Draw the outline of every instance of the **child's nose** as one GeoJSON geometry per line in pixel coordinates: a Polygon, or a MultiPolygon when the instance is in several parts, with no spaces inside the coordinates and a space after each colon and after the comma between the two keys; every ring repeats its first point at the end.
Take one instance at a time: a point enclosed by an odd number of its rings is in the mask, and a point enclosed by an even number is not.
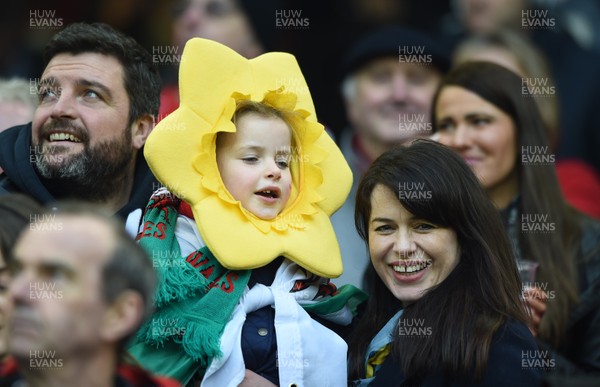
{"type": "Polygon", "coordinates": [[[269,163],[267,168],[266,171],[267,177],[271,179],[279,179],[281,176],[281,170],[275,161],[269,163]]]}

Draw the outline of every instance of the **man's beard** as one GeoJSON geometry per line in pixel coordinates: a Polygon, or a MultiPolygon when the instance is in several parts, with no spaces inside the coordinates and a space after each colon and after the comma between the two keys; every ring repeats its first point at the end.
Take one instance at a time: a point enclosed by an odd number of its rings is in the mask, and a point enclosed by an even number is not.
{"type": "MultiPolygon", "coordinates": [[[[45,186],[58,198],[71,198],[87,200],[97,202],[108,201],[116,194],[120,193],[127,179],[130,165],[133,161],[132,137],[130,130],[126,126],[121,137],[113,140],[107,140],[90,147],[89,137],[85,133],[81,133],[81,137],[84,147],[83,151],[77,154],[68,156],[62,156],[59,146],[48,148],[48,143],[44,148],[42,155],[38,154],[35,158],[35,165],[40,174],[44,179],[45,186]],[[62,157],[59,163],[52,163],[48,161],[55,161],[57,157],[62,157]]],[[[63,122],[54,127],[66,127],[63,122]]]]}

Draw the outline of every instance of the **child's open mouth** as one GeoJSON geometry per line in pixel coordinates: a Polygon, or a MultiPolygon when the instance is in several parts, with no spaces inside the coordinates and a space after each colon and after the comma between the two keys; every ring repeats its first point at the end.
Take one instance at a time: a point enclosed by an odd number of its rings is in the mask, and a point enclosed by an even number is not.
{"type": "Polygon", "coordinates": [[[278,199],[280,196],[280,191],[277,189],[274,188],[270,189],[266,189],[255,192],[255,194],[266,198],[273,199],[278,199]]]}

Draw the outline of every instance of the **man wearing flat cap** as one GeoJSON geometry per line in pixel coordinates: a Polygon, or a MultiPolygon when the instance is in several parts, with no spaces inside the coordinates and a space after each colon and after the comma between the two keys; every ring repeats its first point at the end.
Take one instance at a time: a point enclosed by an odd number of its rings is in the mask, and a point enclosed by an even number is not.
{"type": "Polygon", "coordinates": [[[417,138],[431,135],[430,109],[434,93],[443,75],[450,67],[449,53],[434,40],[421,32],[398,26],[388,26],[373,32],[358,40],[351,48],[342,62],[343,81],[341,89],[350,126],[341,133],[339,144],[353,172],[354,182],[351,193],[343,207],[331,218],[341,247],[344,269],[344,273],[336,282],[340,284],[350,283],[365,290],[364,274],[369,262],[367,248],[357,233],[354,224],[355,192],[361,176],[378,156],[395,146],[417,138]]]}

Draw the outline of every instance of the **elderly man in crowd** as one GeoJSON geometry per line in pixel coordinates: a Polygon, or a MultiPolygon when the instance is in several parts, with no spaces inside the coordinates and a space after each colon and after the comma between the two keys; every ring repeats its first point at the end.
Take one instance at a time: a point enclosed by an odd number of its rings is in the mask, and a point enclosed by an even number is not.
{"type": "Polygon", "coordinates": [[[331,218],[340,244],[345,272],[336,280],[336,284],[350,283],[365,289],[364,276],[369,260],[366,247],[356,231],[354,224],[355,195],[359,180],[374,159],[394,146],[405,143],[415,138],[431,135],[430,111],[433,95],[443,75],[450,67],[450,55],[431,38],[418,31],[392,25],[378,30],[362,38],[353,45],[342,63],[344,76],[342,91],[350,127],[343,131],[339,143],[343,153],[353,170],[354,182],[352,190],[344,206],[331,218]]]}

